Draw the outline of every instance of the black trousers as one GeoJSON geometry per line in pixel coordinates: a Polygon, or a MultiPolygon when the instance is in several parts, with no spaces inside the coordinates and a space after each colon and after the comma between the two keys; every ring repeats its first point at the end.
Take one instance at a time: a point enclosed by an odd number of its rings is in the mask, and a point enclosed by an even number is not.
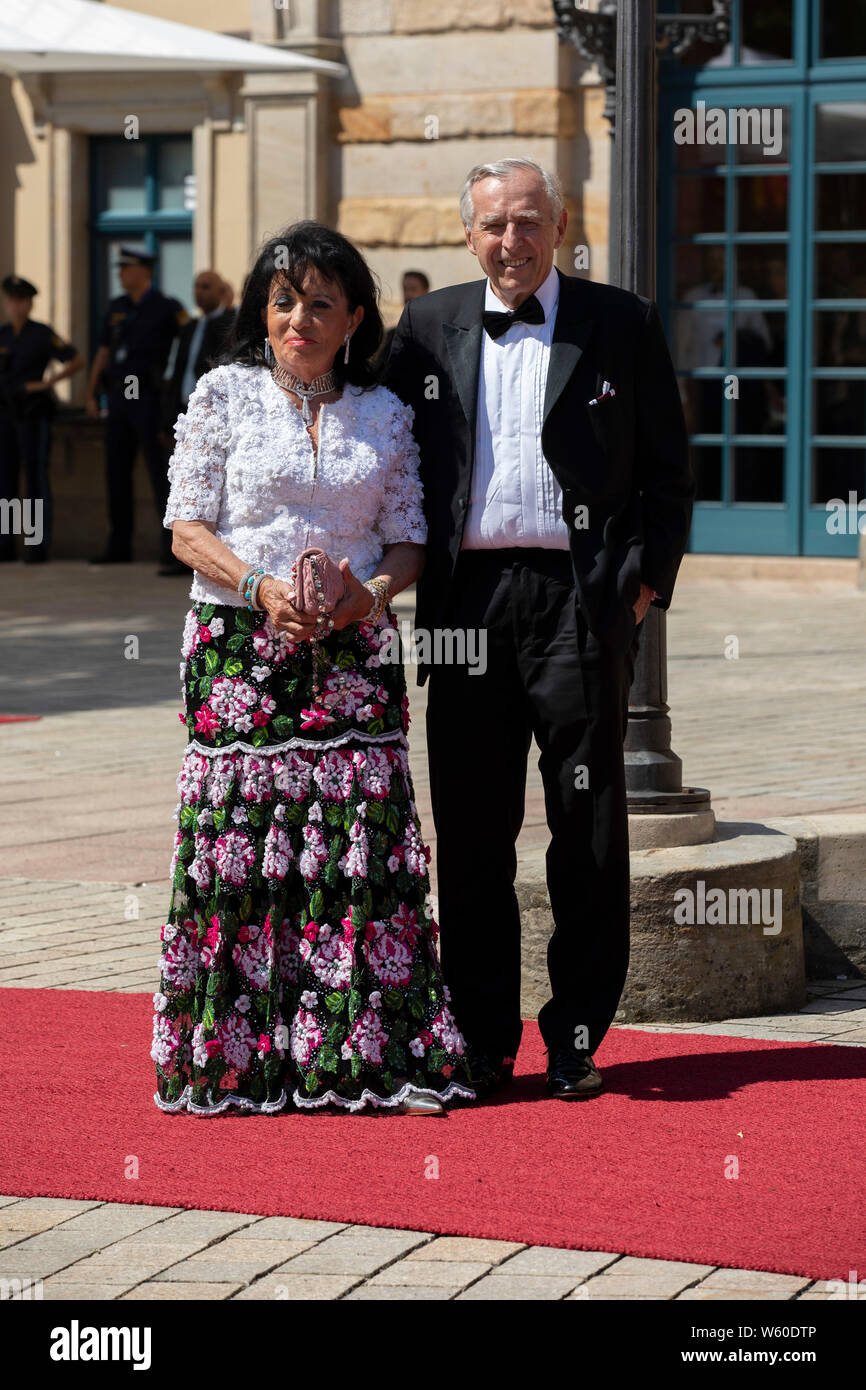
{"type": "Polygon", "coordinates": [[[160,553],[163,561],[172,559],[171,534],[162,524],[169,493],[167,450],[158,438],[161,417],[158,393],[145,391],[138,400],[126,400],[121,392],[110,392],[105,441],[106,461],[106,475],[110,528],[107,551],[118,558],[131,555],[134,524],[133,470],[137,453],[141,450],[151,482],[160,528],[160,553]]]}
{"type": "Polygon", "coordinates": [[[551,996],[538,1015],[546,1046],[596,1050],[613,1019],[626,977],[629,954],[629,856],[623,749],[639,626],[629,651],[621,656],[590,634],[576,606],[569,553],[539,549],[460,552],[446,619],[447,628],[487,629],[486,671],[472,675],[469,665],[433,665],[429,680],[427,734],[434,822],[436,826],[441,959],[456,1021],[467,1041],[499,1057],[515,1057],[520,1040],[521,928],[515,889],[516,842],[524,816],[527,758],[533,734],[539,747],[547,821],[551,837],[545,863],[554,927],[547,954],[551,996]]]}
{"type": "MultiPolygon", "coordinates": [[[[49,471],[51,436],[50,420],[45,413],[36,412],[20,419],[0,409],[0,497],[7,499],[22,498],[22,524],[29,520],[34,527],[38,527],[38,500],[42,503],[42,535],[38,544],[23,536],[21,554],[26,561],[39,554],[47,555],[50,547],[52,518],[52,500],[49,471]],[[24,499],[30,499],[29,518],[23,505],[24,499]],[[18,491],[22,473],[24,486],[22,493],[18,491]]],[[[10,556],[15,553],[14,535],[0,532],[0,554],[10,556]]]]}

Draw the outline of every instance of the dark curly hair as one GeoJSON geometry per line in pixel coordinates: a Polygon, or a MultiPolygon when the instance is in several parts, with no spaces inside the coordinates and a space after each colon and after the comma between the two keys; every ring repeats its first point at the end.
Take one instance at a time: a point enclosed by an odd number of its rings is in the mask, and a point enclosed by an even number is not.
{"type": "Polygon", "coordinates": [[[349,384],[368,390],[377,385],[378,377],[373,362],[381,344],[384,331],[378,304],[379,291],[372,272],[361,254],[349,240],[338,232],[314,220],[304,220],[291,225],[262,244],[253,267],[244,284],[240,305],[223,352],[216,360],[221,365],[238,363],[249,366],[266,366],[264,351],[266,331],[261,314],[267,304],[274,275],[300,293],[308,267],[315,267],[325,279],[339,283],[351,310],[363,305],[364,316],[352,336],[349,363],[343,363],[343,352],[337,351],[333,367],[339,385],[349,384]]]}

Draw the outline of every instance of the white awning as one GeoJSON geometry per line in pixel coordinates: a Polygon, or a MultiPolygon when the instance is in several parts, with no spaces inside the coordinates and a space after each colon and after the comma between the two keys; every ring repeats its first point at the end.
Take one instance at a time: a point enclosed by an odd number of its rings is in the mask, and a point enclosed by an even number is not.
{"type": "Polygon", "coordinates": [[[0,7],[0,71],[12,75],[42,73],[212,71],[274,72],[308,70],[339,77],[347,73],[344,65],[158,18],[90,0],[2,0],[0,7]]]}

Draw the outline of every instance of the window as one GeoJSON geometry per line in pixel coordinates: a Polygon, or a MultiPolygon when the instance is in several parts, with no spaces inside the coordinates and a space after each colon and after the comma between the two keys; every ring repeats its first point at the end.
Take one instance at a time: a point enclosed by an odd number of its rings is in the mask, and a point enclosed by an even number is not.
{"type": "Polygon", "coordinates": [[[140,246],[157,255],[154,285],[190,308],[193,273],[192,233],[194,193],[191,135],[171,135],[135,140],[95,137],[91,141],[91,342],[96,342],[96,335],[110,299],[122,292],[115,267],[117,252],[122,245],[140,246]]]}

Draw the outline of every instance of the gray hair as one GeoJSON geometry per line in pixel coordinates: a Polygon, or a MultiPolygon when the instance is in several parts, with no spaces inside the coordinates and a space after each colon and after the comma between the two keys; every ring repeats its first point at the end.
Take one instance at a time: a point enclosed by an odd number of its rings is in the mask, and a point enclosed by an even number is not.
{"type": "Polygon", "coordinates": [[[558,177],[545,169],[530,157],[510,157],[474,166],[469,172],[461,191],[459,203],[461,220],[466,228],[471,230],[474,220],[474,204],[472,190],[475,183],[487,178],[507,179],[518,171],[527,170],[537,175],[542,181],[549,200],[553,220],[558,221],[563,205],[563,195],[558,177]]]}

